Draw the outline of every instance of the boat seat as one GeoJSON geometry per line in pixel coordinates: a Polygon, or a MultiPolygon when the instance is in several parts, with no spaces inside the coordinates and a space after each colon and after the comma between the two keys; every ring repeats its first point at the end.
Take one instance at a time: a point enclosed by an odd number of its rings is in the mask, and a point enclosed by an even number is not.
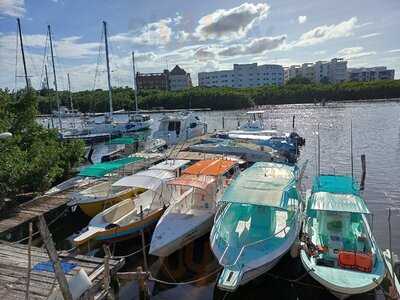
{"type": "Polygon", "coordinates": [[[117,205],[103,216],[104,220],[108,222],[109,223],[114,223],[126,215],[133,210],[134,210],[135,207],[133,199],[128,199],[117,205]]]}
{"type": "Polygon", "coordinates": [[[372,271],[373,262],[373,258],[371,253],[363,254],[365,253],[356,253],[355,260],[355,267],[360,271],[364,272],[368,272],[368,273],[372,271]]]}
{"type": "Polygon", "coordinates": [[[356,255],[354,252],[346,251],[341,250],[340,252],[339,250],[338,260],[338,264],[343,268],[351,269],[355,267],[356,263],[356,255]]]}

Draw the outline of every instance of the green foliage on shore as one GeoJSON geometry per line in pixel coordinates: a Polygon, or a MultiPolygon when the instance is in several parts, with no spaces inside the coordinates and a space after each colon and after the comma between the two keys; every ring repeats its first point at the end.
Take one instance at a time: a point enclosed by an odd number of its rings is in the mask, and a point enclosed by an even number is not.
{"type": "Polygon", "coordinates": [[[34,91],[24,92],[18,93],[14,99],[7,93],[0,90],[0,132],[11,132],[13,136],[11,138],[0,140],[0,201],[6,197],[12,199],[16,198],[19,194],[28,193],[38,193],[46,191],[53,185],[63,180],[69,176],[72,169],[79,164],[84,152],[84,145],[82,141],[65,142],[61,142],[58,137],[58,133],[54,130],[44,128],[36,122],[37,110],[37,97],[34,91]]]}
{"type": "MultiPolygon", "coordinates": [[[[327,81],[322,84],[314,84],[299,78],[294,78],[290,83],[283,86],[265,86],[261,87],[236,89],[232,88],[214,88],[196,87],[179,92],[151,90],[139,92],[139,107],[143,109],[149,109],[161,107],[168,109],[187,108],[210,108],[216,110],[238,109],[251,107],[257,105],[304,103],[311,103],[324,100],[331,101],[395,98],[400,97],[400,80],[388,80],[369,82],[348,82],[337,84],[331,84],[327,81]]],[[[82,112],[103,112],[108,111],[108,91],[104,90],[74,92],[72,95],[74,106],[82,112]]],[[[113,88],[113,102],[114,110],[134,110],[134,94],[131,88],[127,87],[113,88]]],[[[56,108],[54,93],[50,91],[41,91],[39,98],[39,112],[44,113],[49,113],[56,108]]],[[[69,107],[70,100],[68,92],[60,92],[61,104],[69,107]]]]}

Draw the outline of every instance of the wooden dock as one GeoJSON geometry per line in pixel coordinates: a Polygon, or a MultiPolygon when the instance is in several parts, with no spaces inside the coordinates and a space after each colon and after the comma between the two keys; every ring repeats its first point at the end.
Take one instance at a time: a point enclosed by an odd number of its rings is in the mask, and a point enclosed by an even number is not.
{"type": "MultiPolygon", "coordinates": [[[[25,299],[25,294],[28,275],[28,245],[0,242],[0,296],[2,300],[11,299],[25,299]]],[[[59,252],[59,258],[64,262],[75,265],[71,270],[65,273],[67,280],[71,279],[78,273],[80,269],[84,270],[91,280],[92,284],[86,295],[92,295],[96,299],[100,299],[105,296],[102,287],[104,271],[104,260],[100,258],[80,255],[70,255],[67,253],[59,252]]],[[[30,274],[29,299],[47,299],[52,292],[58,288],[58,284],[53,271],[45,271],[31,270],[30,274]]],[[[47,253],[43,248],[32,247],[31,252],[31,265],[33,269],[39,263],[45,263],[50,261],[47,253]]],[[[109,259],[110,276],[114,276],[124,263],[124,259],[109,259]]]]}

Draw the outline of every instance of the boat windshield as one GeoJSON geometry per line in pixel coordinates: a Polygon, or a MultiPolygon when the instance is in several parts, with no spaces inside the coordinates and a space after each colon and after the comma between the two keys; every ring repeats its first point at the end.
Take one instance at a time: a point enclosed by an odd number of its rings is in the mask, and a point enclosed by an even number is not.
{"type": "Polygon", "coordinates": [[[224,209],[213,228],[212,237],[213,250],[220,259],[220,264],[226,266],[241,265],[255,258],[266,255],[282,245],[288,239],[288,234],[295,225],[296,214],[298,207],[298,201],[294,199],[288,210],[283,210],[278,208],[258,205],[254,205],[235,203],[228,204],[224,209]]]}

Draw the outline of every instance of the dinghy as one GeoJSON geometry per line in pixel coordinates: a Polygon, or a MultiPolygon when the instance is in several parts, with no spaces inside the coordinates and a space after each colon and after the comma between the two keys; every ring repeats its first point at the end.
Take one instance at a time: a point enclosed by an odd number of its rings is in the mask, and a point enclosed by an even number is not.
{"type": "Polygon", "coordinates": [[[168,160],[159,164],[148,170],[139,172],[133,175],[122,178],[113,184],[113,187],[121,188],[140,189],[145,191],[136,196],[127,199],[112,206],[96,215],[90,222],[86,231],[74,239],[75,245],[80,245],[85,243],[92,239],[103,241],[114,241],[132,237],[143,229],[157,222],[165,209],[169,204],[171,197],[170,189],[167,187],[166,182],[176,177],[180,172],[190,161],[185,160],[168,160]]]}
{"type": "Polygon", "coordinates": [[[366,217],[370,212],[360,195],[358,185],[351,176],[322,175],[315,178],[307,205],[307,217],[303,228],[304,242],[300,254],[303,265],[309,274],[317,281],[324,286],[340,299],[344,299],[350,296],[367,292],[379,286],[385,275],[384,261],[368,224],[366,217]]]}
{"type": "Polygon", "coordinates": [[[218,200],[222,195],[224,189],[239,172],[238,164],[234,161],[230,160],[217,159],[219,160],[203,160],[198,162],[184,170],[182,177],[175,179],[167,184],[172,187],[172,203],[158,222],[154,231],[150,247],[149,254],[161,257],[165,257],[169,255],[210,231],[212,226],[218,200]]]}
{"type": "Polygon", "coordinates": [[[240,174],[238,178],[228,186],[221,200],[210,236],[211,248],[219,263],[224,268],[218,280],[218,288],[232,292],[237,288],[271,269],[290,248],[298,237],[301,226],[301,214],[303,203],[297,188],[299,180],[299,173],[297,167],[283,164],[267,162],[258,162],[240,174]]]}

